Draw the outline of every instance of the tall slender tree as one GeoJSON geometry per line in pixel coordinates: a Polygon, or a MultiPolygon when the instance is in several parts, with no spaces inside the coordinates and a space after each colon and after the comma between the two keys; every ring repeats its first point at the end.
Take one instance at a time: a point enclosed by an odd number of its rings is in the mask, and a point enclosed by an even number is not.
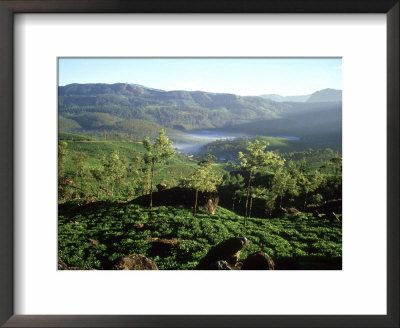
{"type": "Polygon", "coordinates": [[[282,208],[282,202],[283,198],[290,187],[291,182],[291,177],[288,172],[281,167],[276,171],[272,180],[272,183],[271,187],[272,191],[276,194],[277,197],[279,197],[279,207],[282,208]]]}
{"type": "Polygon", "coordinates": [[[159,135],[155,140],[153,144],[151,143],[149,138],[145,137],[143,140],[143,144],[146,150],[146,153],[144,158],[145,162],[150,168],[150,201],[149,206],[152,210],[153,183],[154,177],[154,171],[156,163],[161,163],[165,161],[174,156],[175,152],[172,146],[172,141],[169,140],[168,136],[165,135],[165,130],[160,130],[159,135]]]}
{"type": "Polygon", "coordinates": [[[324,180],[323,176],[322,175],[319,171],[315,171],[315,173],[311,176],[307,176],[302,173],[298,176],[298,184],[302,193],[304,194],[303,211],[306,207],[308,198],[308,195],[316,190],[321,184],[324,180]]]}
{"type": "Polygon", "coordinates": [[[77,181],[79,177],[80,187],[80,192],[79,197],[84,196],[84,177],[87,172],[87,161],[88,157],[86,153],[82,152],[75,152],[72,157],[75,167],[75,180],[77,181]]]}
{"type": "Polygon", "coordinates": [[[188,178],[184,180],[184,185],[195,190],[195,200],[193,213],[195,217],[197,213],[198,199],[198,192],[212,192],[216,190],[218,185],[222,182],[222,176],[212,170],[212,167],[214,156],[208,154],[205,160],[200,161],[197,168],[192,175],[188,178]]]}
{"type": "Polygon", "coordinates": [[[117,187],[117,194],[119,191],[119,187],[120,181],[126,177],[126,167],[123,161],[120,157],[117,151],[113,151],[109,156],[103,157],[102,162],[104,170],[104,174],[106,183],[106,191],[112,199],[114,192],[114,188],[117,187]]]}
{"type": "Polygon", "coordinates": [[[256,170],[263,168],[264,169],[270,168],[283,165],[284,161],[280,156],[275,153],[271,151],[265,151],[269,143],[267,142],[257,140],[254,142],[249,142],[246,148],[247,152],[245,154],[241,152],[238,153],[238,157],[240,161],[240,166],[242,170],[248,172],[249,176],[247,185],[245,210],[244,225],[246,225],[246,219],[248,216],[250,192],[251,188],[251,184],[255,174],[256,170]]]}
{"type": "Polygon", "coordinates": [[[101,183],[104,177],[104,168],[101,166],[94,166],[90,168],[90,173],[92,177],[96,180],[97,184],[97,188],[96,193],[98,198],[100,195],[100,191],[101,183]]]}
{"type": "Polygon", "coordinates": [[[222,185],[223,190],[223,194],[229,194],[231,198],[232,202],[232,211],[236,210],[235,209],[235,203],[237,199],[241,197],[242,191],[245,186],[244,177],[240,174],[229,174],[224,177],[223,186],[222,185]]]}

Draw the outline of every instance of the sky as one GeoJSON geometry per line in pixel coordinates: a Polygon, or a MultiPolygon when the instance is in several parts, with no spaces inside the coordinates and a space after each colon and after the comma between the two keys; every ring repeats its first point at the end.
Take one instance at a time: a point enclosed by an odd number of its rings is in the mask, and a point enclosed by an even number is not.
{"type": "Polygon", "coordinates": [[[254,96],[264,94],[278,94],[283,96],[294,95],[306,95],[325,88],[342,89],[342,58],[59,58],[59,87],[73,83],[125,83],[138,84],[147,87],[169,91],[173,90],[204,91],[218,93],[232,93],[244,96],[254,96]]]}

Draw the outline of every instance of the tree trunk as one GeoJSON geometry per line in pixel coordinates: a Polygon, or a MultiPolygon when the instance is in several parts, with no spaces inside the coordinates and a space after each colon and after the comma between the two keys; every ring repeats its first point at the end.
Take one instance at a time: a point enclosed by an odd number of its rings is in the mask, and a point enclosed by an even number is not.
{"type": "Polygon", "coordinates": [[[303,207],[303,211],[304,211],[306,207],[307,197],[307,192],[305,195],[303,207]]]}
{"type": "Polygon", "coordinates": [[[250,218],[251,217],[251,213],[253,201],[253,197],[250,197],[249,213],[249,215],[248,217],[250,218]]]}
{"type": "Polygon", "coordinates": [[[246,227],[246,220],[248,213],[248,203],[250,192],[251,183],[252,175],[252,171],[249,171],[249,178],[246,197],[245,211],[244,224],[246,227]]]}
{"type": "Polygon", "coordinates": [[[194,211],[194,215],[195,217],[197,213],[197,209],[198,195],[198,190],[196,190],[195,193],[195,200],[194,211]]]}
{"type": "Polygon", "coordinates": [[[152,201],[153,185],[154,169],[154,163],[151,168],[151,174],[150,189],[150,209],[152,209],[152,201]]]}
{"type": "Polygon", "coordinates": [[[283,196],[281,194],[280,196],[280,208],[282,208],[282,200],[283,196]]]}

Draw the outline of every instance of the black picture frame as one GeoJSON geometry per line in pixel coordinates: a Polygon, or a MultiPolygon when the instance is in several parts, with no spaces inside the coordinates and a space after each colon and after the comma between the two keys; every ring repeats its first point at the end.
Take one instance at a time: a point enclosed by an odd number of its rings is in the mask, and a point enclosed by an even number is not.
{"type": "MultiPolygon", "coordinates": [[[[346,327],[399,327],[399,91],[399,0],[213,0],[192,1],[178,0],[24,0],[0,0],[0,107],[2,118],[0,122],[0,209],[0,323],[6,327],[195,327],[346,327]],[[72,315],[14,315],[13,304],[13,209],[14,205],[13,170],[13,45],[13,17],[15,13],[385,13],[387,17],[387,315],[269,315],[233,316],[217,315],[209,316],[197,315],[193,316],[181,315],[131,315],[106,316],[72,315]]],[[[366,271],[371,263],[366,263],[366,271]]]]}

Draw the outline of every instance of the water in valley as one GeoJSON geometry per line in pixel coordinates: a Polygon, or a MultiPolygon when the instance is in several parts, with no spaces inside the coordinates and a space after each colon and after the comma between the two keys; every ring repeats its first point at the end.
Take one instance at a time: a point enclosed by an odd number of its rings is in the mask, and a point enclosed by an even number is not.
{"type": "MultiPolygon", "coordinates": [[[[192,131],[185,131],[185,133],[181,135],[171,135],[171,139],[174,140],[173,147],[178,151],[187,154],[193,154],[199,150],[203,146],[209,143],[213,142],[217,140],[231,140],[240,137],[245,137],[250,138],[256,136],[254,135],[237,132],[237,133],[230,131],[201,130],[196,130],[192,131]]],[[[269,136],[274,137],[287,139],[292,140],[299,140],[299,138],[294,136],[269,136]]]]}

